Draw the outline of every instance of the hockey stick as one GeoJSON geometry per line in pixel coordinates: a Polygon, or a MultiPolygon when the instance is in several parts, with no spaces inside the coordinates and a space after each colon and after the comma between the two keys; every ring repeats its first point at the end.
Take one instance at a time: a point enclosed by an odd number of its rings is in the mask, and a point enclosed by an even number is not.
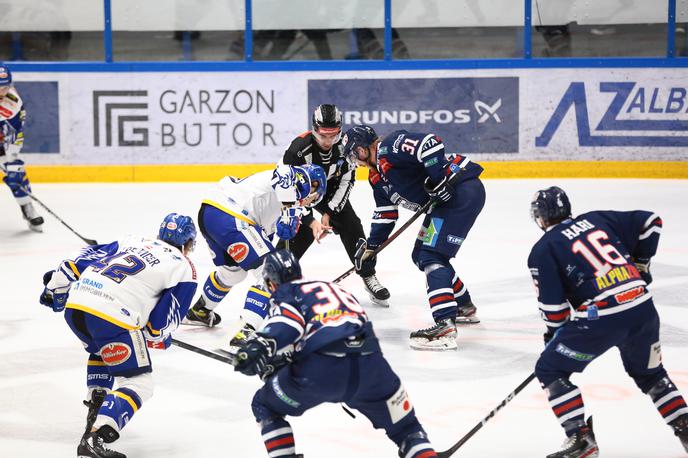
{"type": "Polygon", "coordinates": [[[25,188],[20,188],[33,200],[37,203],[50,214],[66,227],[74,234],[87,244],[90,245],[96,245],[98,244],[96,240],[87,238],[84,237],[77,232],[63,220],[58,216],[48,207],[40,200],[36,197],[29,191],[25,188]]]}
{"type": "MultiPolygon", "coordinates": [[[[385,248],[421,216],[437,201],[432,198],[420,208],[397,230],[391,235],[379,246],[375,249],[372,256],[375,256],[385,248]]],[[[334,283],[338,283],[352,274],[355,270],[355,265],[332,281],[334,283]]],[[[448,184],[453,184],[464,169],[462,168],[448,179],[448,184]]]]}
{"type": "Polygon", "coordinates": [[[455,444],[447,450],[437,454],[438,458],[449,458],[479,430],[483,427],[485,423],[491,419],[496,413],[508,403],[532,381],[535,377],[535,373],[531,373],[516,389],[512,392],[494,409],[455,444]]]}
{"type": "Polygon", "coordinates": [[[172,337],[171,342],[172,344],[179,347],[202,355],[225,363],[234,366],[236,363],[236,359],[224,356],[218,354],[190,344],[176,339],[172,337]]]}

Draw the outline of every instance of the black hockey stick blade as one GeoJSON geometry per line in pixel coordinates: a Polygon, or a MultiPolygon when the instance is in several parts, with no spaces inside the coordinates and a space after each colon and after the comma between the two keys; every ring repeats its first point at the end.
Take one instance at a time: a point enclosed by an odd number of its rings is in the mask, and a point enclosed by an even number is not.
{"type": "Polygon", "coordinates": [[[507,404],[520,392],[535,378],[535,374],[531,373],[517,388],[513,391],[494,409],[455,444],[450,448],[437,454],[438,458],[449,458],[475,434],[479,430],[483,427],[485,423],[495,416],[496,413],[507,404]]]}
{"type": "Polygon", "coordinates": [[[87,244],[90,245],[97,245],[97,240],[84,237],[77,232],[56,214],[40,200],[36,197],[29,191],[25,188],[21,188],[29,197],[37,203],[45,210],[62,224],[74,234],[87,244]]]}

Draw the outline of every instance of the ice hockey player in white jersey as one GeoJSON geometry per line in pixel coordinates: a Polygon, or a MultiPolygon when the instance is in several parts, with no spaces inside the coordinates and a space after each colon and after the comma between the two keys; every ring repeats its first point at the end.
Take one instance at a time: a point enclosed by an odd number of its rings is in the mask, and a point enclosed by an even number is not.
{"type": "MultiPolygon", "coordinates": [[[[232,288],[247,277],[248,272],[261,267],[264,255],[275,250],[276,241],[273,236],[283,240],[291,240],[302,227],[312,231],[317,238],[323,230],[323,225],[308,211],[324,198],[327,184],[325,173],[320,166],[311,164],[292,166],[280,164],[275,169],[256,173],[243,179],[224,177],[213,189],[208,197],[202,201],[198,217],[199,229],[206,240],[213,256],[213,261],[217,269],[210,274],[203,287],[201,295],[187,315],[187,320],[213,327],[222,320],[215,309],[232,288]]],[[[255,271],[256,285],[249,289],[241,316],[243,328],[231,341],[229,345],[237,345],[256,329],[267,315],[269,308],[269,293],[265,291],[259,271],[255,271]]]]}
{"type": "Polygon", "coordinates": [[[0,170],[4,175],[3,180],[10,189],[21,209],[23,216],[32,231],[42,232],[43,218],[37,214],[27,192],[31,191],[30,184],[24,166],[24,162],[18,158],[24,141],[23,127],[26,115],[21,98],[12,83],[12,75],[8,66],[0,65],[0,170]]]}
{"type": "Polygon", "coordinates": [[[152,366],[148,348],[167,349],[171,340],[171,333],[177,328],[190,306],[197,287],[195,267],[187,257],[195,245],[196,229],[192,218],[172,213],[165,217],[160,227],[157,239],[144,237],[130,236],[108,244],[90,246],[60,264],[56,270],[47,272],[44,276],[45,288],[39,301],[57,312],[64,311],[65,320],[88,352],[87,376],[88,396],[84,403],[88,408],[85,432],[77,448],[77,456],[85,458],[126,458],[123,454],[106,448],[105,444],[118,440],[121,431],[141,407],[153,394],[152,366]],[[118,388],[113,388],[116,379],[118,388]]]}

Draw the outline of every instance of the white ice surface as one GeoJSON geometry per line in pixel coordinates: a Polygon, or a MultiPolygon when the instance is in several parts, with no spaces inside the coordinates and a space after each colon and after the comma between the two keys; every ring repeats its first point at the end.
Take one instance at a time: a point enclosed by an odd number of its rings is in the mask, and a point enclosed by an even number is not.
{"type": "MultiPolygon", "coordinates": [[[[653,268],[655,280],[652,289],[662,319],[663,360],[675,383],[688,394],[688,182],[675,180],[487,180],[487,204],[454,264],[479,308],[482,324],[460,330],[458,352],[417,352],[408,348],[408,332],[432,323],[424,294],[424,277],[411,263],[410,254],[418,223],[381,254],[377,274],[392,293],[391,309],[371,306],[356,275],[342,283],[362,300],[375,324],[386,356],[406,385],[421,420],[437,449],[444,450],[463,436],[531,372],[542,345],[542,327],[525,259],[541,231],[529,220],[529,201],[536,190],[556,183],[568,191],[576,213],[597,209],[645,209],[657,211],[664,219],[664,230],[653,268]]],[[[38,304],[42,274],[81,245],[80,240],[39,207],[46,221],[44,234],[29,233],[9,192],[2,190],[0,205],[0,457],[73,457],[85,419],[85,352],[60,315],[38,304]]],[[[249,405],[260,380],[233,373],[230,366],[175,347],[165,351],[152,351],[156,393],[135,416],[113,448],[132,458],[223,457],[266,457],[249,405]]],[[[84,236],[107,242],[127,233],[154,234],[162,217],[172,210],[196,216],[201,197],[208,184],[37,184],[33,191],[49,207],[84,236]]],[[[672,458],[686,455],[651,403],[625,374],[615,349],[592,363],[584,374],[572,378],[582,389],[588,414],[593,414],[601,453],[604,458],[672,458]]],[[[541,457],[558,449],[564,437],[536,381],[531,384],[458,451],[457,457],[541,457]]],[[[339,406],[327,404],[292,420],[299,451],[307,457],[396,457],[396,447],[362,416],[351,420],[339,406]]],[[[340,241],[331,235],[321,246],[314,245],[302,261],[306,276],[329,280],[350,268],[340,241]]],[[[175,337],[208,348],[217,347],[227,336],[240,308],[242,288],[236,288],[218,309],[225,319],[218,330],[184,326],[175,337]]],[[[368,232],[373,199],[366,183],[357,184],[352,198],[368,232]]],[[[193,257],[202,283],[213,266],[201,237],[193,257]]],[[[402,222],[411,214],[402,211],[402,222]]]]}

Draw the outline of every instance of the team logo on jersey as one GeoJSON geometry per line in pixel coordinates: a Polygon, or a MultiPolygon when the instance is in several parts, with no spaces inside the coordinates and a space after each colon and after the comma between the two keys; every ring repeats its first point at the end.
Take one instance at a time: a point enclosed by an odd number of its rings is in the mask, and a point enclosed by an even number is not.
{"type": "Polygon", "coordinates": [[[243,242],[236,242],[238,243],[231,244],[227,250],[227,252],[234,261],[238,263],[242,262],[247,258],[250,251],[248,245],[243,242]]]}
{"type": "Polygon", "coordinates": [[[100,349],[100,355],[103,361],[109,366],[119,365],[127,361],[132,354],[131,347],[122,342],[109,343],[100,349]]]}

